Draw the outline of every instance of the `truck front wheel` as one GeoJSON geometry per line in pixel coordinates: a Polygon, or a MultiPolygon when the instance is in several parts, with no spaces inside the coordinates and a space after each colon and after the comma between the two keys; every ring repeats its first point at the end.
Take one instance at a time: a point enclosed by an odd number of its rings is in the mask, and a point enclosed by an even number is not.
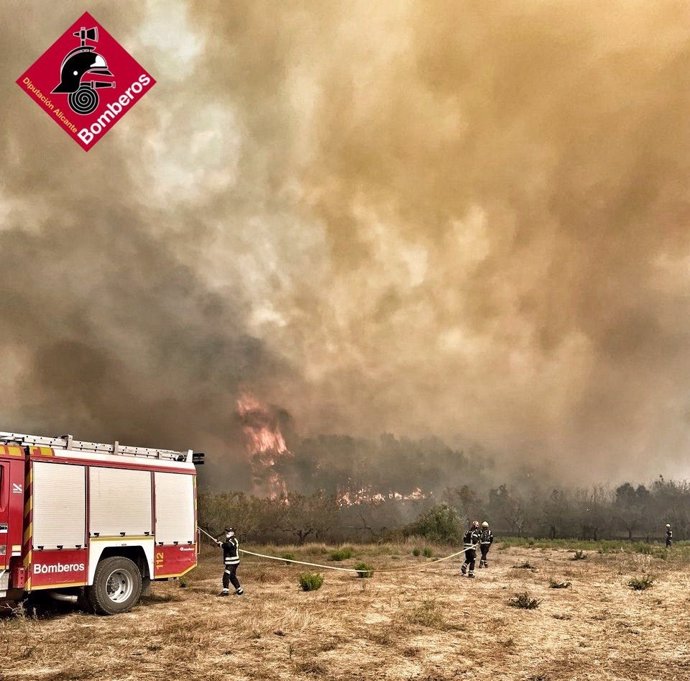
{"type": "Polygon", "coordinates": [[[93,586],[87,588],[87,598],[91,607],[98,614],[111,615],[129,611],[139,601],[142,590],[142,575],[136,564],[129,559],[121,556],[114,556],[101,560],[96,569],[93,586]]]}

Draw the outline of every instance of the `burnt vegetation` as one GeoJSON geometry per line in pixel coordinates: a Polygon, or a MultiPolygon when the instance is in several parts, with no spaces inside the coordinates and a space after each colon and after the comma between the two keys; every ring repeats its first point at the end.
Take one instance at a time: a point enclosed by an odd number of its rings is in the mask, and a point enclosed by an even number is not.
{"type": "MultiPolygon", "coordinates": [[[[206,493],[200,496],[200,519],[203,527],[219,532],[230,517],[241,530],[245,541],[302,544],[309,540],[333,543],[381,541],[409,537],[445,544],[459,544],[468,521],[488,519],[496,536],[541,539],[616,540],[654,542],[663,539],[663,524],[671,523],[676,541],[690,538],[690,482],[658,478],[648,485],[626,483],[616,487],[554,488],[535,474],[519,476],[509,484],[492,485],[491,478],[496,475],[488,460],[479,460],[473,475],[463,453],[444,448],[434,440],[427,451],[421,442],[390,439],[358,449],[363,442],[349,438],[307,440],[306,449],[295,448],[295,455],[281,464],[281,473],[291,491],[271,499],[235,491],[206,493]],[[328,449],[320,449],[328,443],[337,445],[318,467],[314,461],[328,449]],[[458,478],[474,477],[476,484],[451,484],[456,472],[458,478]],[[310,484],[298,486],[296,468],[310,484]],[[441,474],[446,465],[454,472],[450,479],[441,474]],[[451,456],[458,456],[458,468],[450,467],[451,456]],[[385,453],[381,460],[369,455],[385,453]],[[415,456],[425,450],[427,456],[415,456]]],[[[572,560],[584,560],[588,555],[582,549],[573,554],[572,560]]]]}
{"type": "Polygon", "coordinates": [[[646,574],[639,577],[634,577],[628,581],[628,585],[634,590],[638,591],[645,590],[653,586],[656,580],[654,576],[646,574]]]}
{"type": "Polygon", "coordinates": [[[535,609],[539,607],[541,600],[531,597],[528,592],[520,592],[510,599],[509,598],[508,604],[512,607],[523,609],[535,609]]]}

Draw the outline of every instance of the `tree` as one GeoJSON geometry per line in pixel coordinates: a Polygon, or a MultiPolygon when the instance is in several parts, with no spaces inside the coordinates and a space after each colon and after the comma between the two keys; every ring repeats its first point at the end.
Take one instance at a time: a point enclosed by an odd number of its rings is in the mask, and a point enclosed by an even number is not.
{"type": "Polygon", "coordinates": [[[464,520],[469,521],[470,518],[476,519],[484,515],[479,496],[475,490],[466,484],[459,487],[446,487],[443,493],[443,499],[449,505],[457,509],[464,520]]]}
{"type": "Polygon", "coordinates": [[[644,485],[639,485],[636,490],[631,484],[626,482],[615,489],[615,497],[613,505],[615,517],[627,532],[629,541],[633,539],[634,532],[640,528],[644,522],[646,511],[649,499],[649,492],[644,485]]]}
{"type": "Polygon", "coordinates": [[[568,495],[563,489],[553,489],[543,505],[542,516],[543,514],[543,521],[547,528],[548,536],[552,539],[562,536],[567,536],[571,530],[572,508],[568,495]]]}
{"type": "Polygon", "coordinates": [[[661,534],[664,524],[670,523],[674,530],[674,536],[679,539],[687,538],[690,527],[690,481],[668,481],[660,476],[652,485],[649,515],[650,521],[648,531],[654,534],[661,534]]]}
{"type": "Polygon", "coordinates": [[[261,528],[261,519],[257,511],[257,505],[262,501],[254,497],[250,497],[241,492],[231,492],[227,493],[199,495],[198,502],[199,524],[216,537],[228,526],[235,527],[242,538],[253,538],[261,528]]]}
{"type": "Polygon", "coordinates": [[[308,496],[297,494],[290,494],[280,500],[282,507],[282,512],[279,516],[277,524],[280,530],[295,536],[300,546],[309,537],[318,538],[322,537],[337,523],[338,515],[338,508],[335,497],[319,493],[308,496]]]}
{"type": "Polygon", "coordinates": [[[415,522],[407,526],[404,530],[405,536],[422,536],[432,541],[451,544],[460,542],[464,533],[464,529],[462,520],[455,509],[446,504],[440,504],[433,507],[420,515],[415,522]]]}
{"type": "Polygon", "coordinates": [[[508,530],[511,534],[521,537],[524,532],[528,521],[526,505],[522,497],[516,493],[509,490],[505,483],[496,488],[489,490],[489,512],[492,517],[498,518],[499,522],[504,529],[508,530]]]}
{"type": "Polygon", "coordinates": [[[577,490],[576,499],[579,503],[580,538],[594,540],[600,539],[610,525],[610,513],[611,495],[603,486],[594,486],[589,490],[577,490]]]}

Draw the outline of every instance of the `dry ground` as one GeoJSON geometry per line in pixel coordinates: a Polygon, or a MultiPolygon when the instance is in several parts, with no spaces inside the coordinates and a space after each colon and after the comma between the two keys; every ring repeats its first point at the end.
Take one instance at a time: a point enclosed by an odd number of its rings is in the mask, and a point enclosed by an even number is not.
{"type": "MultiPolygon", "coordinates": [[[[175,582],[154,584],[151,596],[129,614],[100,618],[69,609],[36,619],[17,617],[0,619],[0,678],[26,681],[194,679],[233,681],[268,679],[398,680],[439,681],[465,679],[553,681],[562,680],[690,680],[690,570],[687,562],[624,554],[604,555],[589,553],[586,560],[574,561],[566,550],[515,548],[493,550],[490,569],[478,571],[475,581],[460,577],[456,560],[418,571],[428,560],[411,556],[409,546],[357,547],[354,559],[336,565],[351,565],[362,558],[372,565],[404,569],[364,579],[329,571],[322,590],[307,593],[297,590],[298,568],[244,558],[239,574],[247,591],[245,597],[216,598],[220,568],[217,554],[206,554],[185,589],[175,582]],[[536,610],[509,607],[509,597],[524,590],[542,601],[536,610]],[[657,583],[648,590],[635,592],[626,585],[629,579],[646,571],[657,575],[657,583]],[[573,583],[569,589],[549,587],[549,578],[573,583]],[[527,562],[535,569],[517,567],[527,562]]],[[[290,549],[308,560],[328,563],[324,546],[290,549]]]]}

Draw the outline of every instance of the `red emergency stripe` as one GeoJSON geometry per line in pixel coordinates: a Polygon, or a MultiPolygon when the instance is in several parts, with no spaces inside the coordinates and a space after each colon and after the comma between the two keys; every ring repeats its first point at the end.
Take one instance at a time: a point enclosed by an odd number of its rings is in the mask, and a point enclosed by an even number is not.
{"type": "Polygon", "coordinates": [[[31,591],[31,573],[33,530],[32,525],[33,509],[32,468],[30,464],[26,473],[25,486],[25,498],[26,498],[24,510],[24,530],[22,552],[26,578],[25,585],[25,591],[31,591]]]}
{"type": "Polygon", "coordinates": [[[37,456],[47,456],[51,457],[54,456],[54,450],[49,447],[36,446],[30,447],[30,453],[32,457],[37,456]]]}
{"type": "Polygon", "coordinates": [[[6,456],[19,457],[24,457],[24,452],[21,446],[15,445],[0,445],[0,457],[6,456]]]}

